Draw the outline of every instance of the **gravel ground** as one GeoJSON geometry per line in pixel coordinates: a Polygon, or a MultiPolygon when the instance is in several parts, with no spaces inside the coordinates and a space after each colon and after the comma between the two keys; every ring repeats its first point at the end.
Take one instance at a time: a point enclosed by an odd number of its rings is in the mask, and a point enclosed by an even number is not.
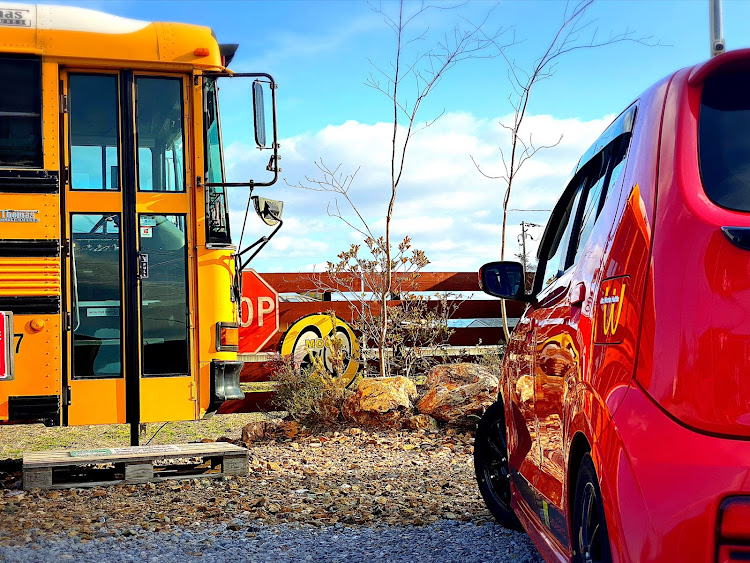
{"type": "Polygon", "coordinates": [[[112,536],[86,541],[66,536],[36,539],[33,529],[29,534],[33,539],[23,546],[0,547],[0,561],[15,562],[60,561],[103,562],[128,561],[161,562],[207,558],[217,561],[253,561],[262,562],[297,561],[336,562],[373,560],[395,562],[429,561],[466,563],[488,561],[538,562],[542,560],[526,535],[506,530],[495,524],[477,525],[452,521],[440,521],[429,526],[345,527],[339,524],[327,528],[276,526],[256,526],[235,522],[229,530],[225,525],[205,527],[199,531],[177,528],[168,532],[150,532],[137,528],[112,536]]]}
{"type": "Polygon", "coordinates": [[[542,561],[526,535],[497,527],[478,493],[472,464],[473,436],[467,431],[451,429],[411,432],[340,427],[311,430],[288,423],[271,439],[248,443],[250,474],[246,477],[189,480],[106,487],[21,491],[20,462],[0,464],[0,561],[166,561],[211,557],[221,561],[368,561],[542,561]]]}

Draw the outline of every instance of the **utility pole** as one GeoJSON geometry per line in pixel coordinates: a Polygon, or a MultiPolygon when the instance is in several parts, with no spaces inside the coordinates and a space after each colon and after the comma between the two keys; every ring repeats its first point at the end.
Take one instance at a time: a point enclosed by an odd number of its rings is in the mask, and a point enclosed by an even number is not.
{"type": "Polygon", "coordinates": [[[524,274],[525,276],[527,270],[528,260],[526,249],[526,240],[528,236],[531,240],[535,240],[533,236],[527,230],[532,227],[540,227],[543,225],[522,221],[521,224],[520,245],[521,243],[521,258],[523,266],[524,274]]]}
{"type": "Polygon", "coordinates": [[[522,233],[521,231],[522,255],[524,275],[526,274],[528,260],[526,250],[526,243],[527,223],[523,221],[521,223],[522,233]]]}
{"type": "Polygon", "coordinates": [[[723,36],[723,26],[722,5],[721,0],[709,0],[710,32],[711,36],[710,40],[711,58],[724,52],[726,49],[723,36]]]}

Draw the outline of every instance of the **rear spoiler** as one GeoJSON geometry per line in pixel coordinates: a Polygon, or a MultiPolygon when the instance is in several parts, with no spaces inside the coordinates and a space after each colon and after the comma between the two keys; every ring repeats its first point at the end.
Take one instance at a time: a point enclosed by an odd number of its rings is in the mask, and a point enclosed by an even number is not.
{"type": "Polygon", "coordinates": [[[702,64],[695,66],[690,73],[688,79],[688,83],[690,87],[698,86],[704,82],[708,76],[722,71],[745,70],[750,70],[750,49],[746,48],[726,52],[711,58],[702,64]]]}

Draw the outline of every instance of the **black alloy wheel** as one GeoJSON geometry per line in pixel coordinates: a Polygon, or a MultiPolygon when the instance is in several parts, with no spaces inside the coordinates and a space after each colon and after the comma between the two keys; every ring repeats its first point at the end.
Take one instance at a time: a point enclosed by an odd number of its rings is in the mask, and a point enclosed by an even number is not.
{"type": "Polygon", "coordinates": [[[612,559],[600,488],[591,456],[587,453],[583,457],[576,484],[573,511],[573,525],[574,561],[584,563],[609,563],[612,559]]]}
{"type": "Polygon", "coordinates": [[[511,507],[511,486],[503,403],[499,401],[488,408],[478,425],[474,446],[474,466],[479,489],[487,507],[499,524],[507,528],[521,530],[521,525],[511,507]]]}

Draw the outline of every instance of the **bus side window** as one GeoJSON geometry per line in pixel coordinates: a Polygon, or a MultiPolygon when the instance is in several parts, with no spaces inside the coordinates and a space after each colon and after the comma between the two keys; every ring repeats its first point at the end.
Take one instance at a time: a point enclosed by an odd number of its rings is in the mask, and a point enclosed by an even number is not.
{"type": "MultiPolygon", "coordinates": [[[[207,183],[221,183],[225,181],[225,174],[222,156],[222,143],[218,99],[218,89],[215,80],[207,79],[204,91],[204,111],[205,177],[207,183]]],[[[218,186],[209,186],[206,191],[207,243],[231,244],[231,239],[227,210],[227,195],[224,187],[218,186]]]]}
{"type": "Polygon", "coordinates": [[[41,114],[42,97],[41,86],[41,60],[37,57],[11,57],[2,56],[0,60],[0,75],[3,85],[0,89],[0,166],[7,167],[42,168],[43,164],[41,127],[42,123],[41,114]]]}

